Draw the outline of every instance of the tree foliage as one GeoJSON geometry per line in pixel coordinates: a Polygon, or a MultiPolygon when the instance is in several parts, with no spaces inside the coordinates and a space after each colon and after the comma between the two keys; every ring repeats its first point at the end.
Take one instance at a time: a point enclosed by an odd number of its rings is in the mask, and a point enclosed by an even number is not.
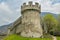
{"type": "Polygon", "coordinates": [[[57,20],[58,22],[57,31],[60,31],[60,13],[57,18],[59,18],[57,20]]]}
{"type": "Polygon", "coordinates": [[[53,30],[56,30],[52,28],[55,28],[57,25],[57,21],[52,14],[47,14],[43,17],[43,21],[44,27],[46,27],[48,33],[53,30]]]}

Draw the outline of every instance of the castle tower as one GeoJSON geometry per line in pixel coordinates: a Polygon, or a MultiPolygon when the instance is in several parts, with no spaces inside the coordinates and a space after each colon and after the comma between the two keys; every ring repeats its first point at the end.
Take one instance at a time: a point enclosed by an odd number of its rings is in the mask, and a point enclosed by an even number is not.
{"type": "Polygon", "coordinates": [[[30,1],[27,6],[26,3],[23,3],[23,5],[21,7],[22,20],[22,25],[24,26],[24,30],[21,32],[21,36],[28,37],[41,37],[43,34],[42,28],[40,24],[40,17],[41,5],[40,7],[39,3],[36,3],[34,4],[30,1]]]}

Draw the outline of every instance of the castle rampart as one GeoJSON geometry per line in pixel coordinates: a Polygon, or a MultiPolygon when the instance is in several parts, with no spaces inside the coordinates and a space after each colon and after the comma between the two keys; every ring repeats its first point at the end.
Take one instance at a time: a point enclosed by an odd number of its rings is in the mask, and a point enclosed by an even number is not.
{"type": "Polygon", "coordinates": [[[23,3],[23,5],[21,7],[21,12],[23,12],[27,10],[35,10],[39,12],[40,12],[41,6],[40,7],[39,3],[35,2],[35,4],[34,4],[31,2],[27,3],[29,4],[23,3]]]}
{"type": "MultiPolygon", "coordinates": [[[[21,7],[21,15],[22,13],[21,17],[22,18],[20,18],[14,22],[13,27],[11,31],[12,33],[16,33],[24,37],[39,37],[43,36],[43,32],[40,21],[40,17],[41,7],[39,4],[40,3],[35,2],[35,4],[34,4],[30,1],[28,4],[24,3],[23,4],[21,7]]],[[[9,29],[9,31],[10,31],[10,30],[9,29]]],[[[8,33],[9,33],[9,32],[8,31],[8,33]]]]}

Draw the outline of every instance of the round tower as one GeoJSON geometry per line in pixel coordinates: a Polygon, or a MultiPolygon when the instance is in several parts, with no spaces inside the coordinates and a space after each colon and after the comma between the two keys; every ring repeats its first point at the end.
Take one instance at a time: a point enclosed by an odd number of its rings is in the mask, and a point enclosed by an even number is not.
{"type": "Polygon", "coordinates": [[[39,3],[36,2],[34,5],[31,0],[28,4],[28,5],[25,3],[23,3],[23,5],[21,7],[22,20],[22,25],[24,25],[24,29],[21,33],[22,36],[27,37],[41,37],[43,34],[42,28],[40,24],[40,18],[41,6],[40,7],[39,3]]]}

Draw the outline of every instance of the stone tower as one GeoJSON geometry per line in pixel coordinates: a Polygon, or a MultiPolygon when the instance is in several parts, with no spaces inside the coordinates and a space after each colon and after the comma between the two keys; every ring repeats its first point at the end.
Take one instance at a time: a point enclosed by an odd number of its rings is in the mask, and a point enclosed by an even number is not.
{"type": "Polygon", "coordinates": [[[40,23],[40,19],[41,7],[39,4],[39,3],[36,2],[34,5],[31,0],[28,4],[28,5],[25,3],[23,3],[23,5],[21,7],[22,20],[21,24],[22,24],[24,28],[21,32],[21,36],[28,37],[41,37],[43,34],[42,28],[40,23]]]}

